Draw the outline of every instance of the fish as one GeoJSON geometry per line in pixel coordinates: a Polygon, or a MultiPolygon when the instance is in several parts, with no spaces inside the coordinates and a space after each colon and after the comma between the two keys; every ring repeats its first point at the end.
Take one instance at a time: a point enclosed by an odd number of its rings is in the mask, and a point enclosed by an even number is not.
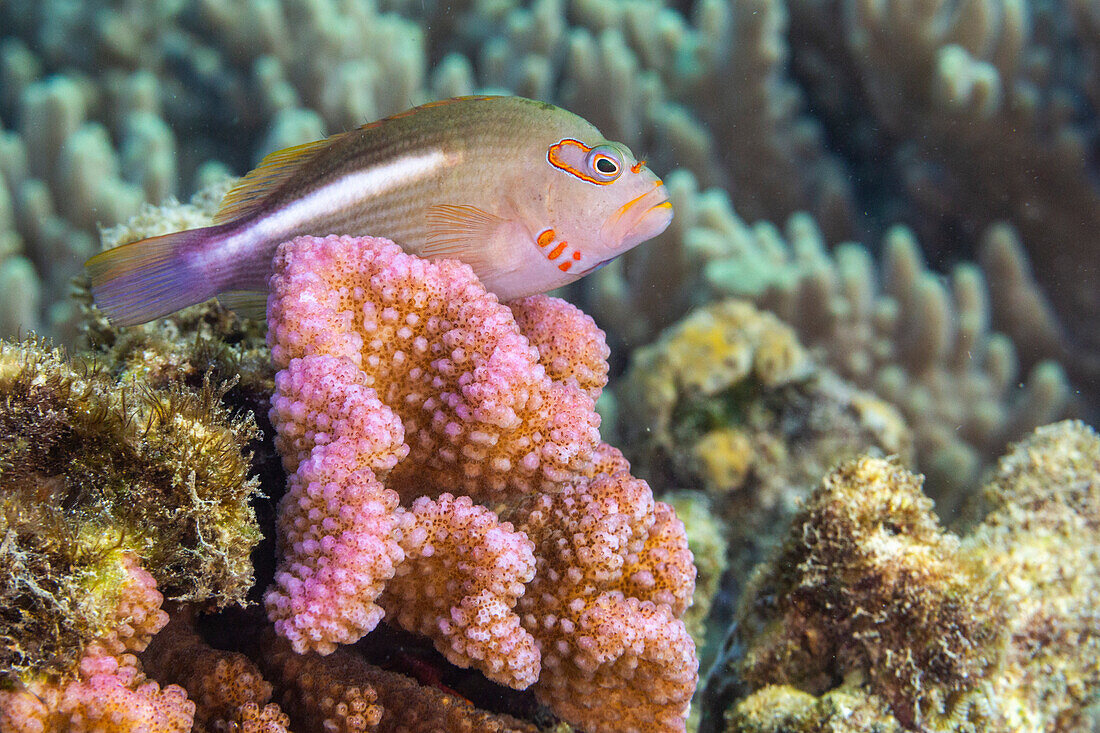
{"type": "Polygon", "coordinates": [[[623,144],[604,139],[596,127],[578,115],[548,103],[512,96],[467,96],[432,102],[327,138],[271,153],[226,194],[212,225],[145,239],[100,252],[85,263],[95,304],[116,327],[145,323],[217,296],[241,302],[265,296],[277,246],[300,235],[385,236],[413,255],[428,259],[455,259],[469,264],[484,286],[502,302],[557,288],[595,270],[631,248],[664,232],[674,217],[664,182],[623,144]]]}

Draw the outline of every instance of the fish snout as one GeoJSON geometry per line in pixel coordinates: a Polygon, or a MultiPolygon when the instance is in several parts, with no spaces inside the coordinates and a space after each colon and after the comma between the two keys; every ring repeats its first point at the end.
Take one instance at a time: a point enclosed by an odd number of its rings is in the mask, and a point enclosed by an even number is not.
{"type": "Polygon", "coordinates": [[[661,181],[657,180],[649,190],[624,204],[606,222],[601,233],[604,240],[610,247],[618,252],[623,252],[662,233],[669,226],[674,216],[667,190],[661,181]]]}

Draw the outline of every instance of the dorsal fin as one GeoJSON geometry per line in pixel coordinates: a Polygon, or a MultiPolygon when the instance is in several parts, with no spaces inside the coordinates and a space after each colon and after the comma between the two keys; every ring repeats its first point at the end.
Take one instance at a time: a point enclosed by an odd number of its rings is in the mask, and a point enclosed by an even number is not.
{"type": "Polygon", "coordinates": [[[293,175],[320,152],[346,133],[338,133],[327,138],[282,149],[268,154],[261,163],[237,183],[223,198],[220,209],[214,218],[214,224],[220,224],[252,214],[269,194],[293,175]]]}

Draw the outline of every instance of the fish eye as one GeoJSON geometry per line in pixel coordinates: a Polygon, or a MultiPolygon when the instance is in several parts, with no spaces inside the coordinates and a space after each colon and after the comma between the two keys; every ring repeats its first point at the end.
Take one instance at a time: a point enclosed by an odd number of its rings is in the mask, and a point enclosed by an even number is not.
{"type": "Polygon", "coordinates": [[[618,178],[621,173],[623,166],[618,152],[613,147],[604,145],[593,148],[589,154],[589,166],[596,178],[603,182],[610,182],[618,178]]]}

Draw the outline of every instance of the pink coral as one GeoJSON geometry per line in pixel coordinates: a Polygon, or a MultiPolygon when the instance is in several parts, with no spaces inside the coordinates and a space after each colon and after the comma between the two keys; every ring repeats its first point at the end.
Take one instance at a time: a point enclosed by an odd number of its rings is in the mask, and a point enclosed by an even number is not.
{"type": "Polygon", "coordinates": [[[535,683],[539,696],[562,715],[591,729],[681,730],[698,674],[694,646],[679,618],[690,600],[695,572],[682,527],[668,506],[654,501],[648,485],[629,476],[622,454],[600,441],[594,402],[607,379],[606,344],[592,320],[572,306],[542,295],[503,307],[484,289],[465,264],[421,261],[383,239],[304,236],[279,247],[268,310],[270,344],[279,372],[271,413],[285,467],[293,473],[279,513],[280,566],[265,599],[269,616],[297,651],[330,652],[370,631],[382,616],[431,639],[456,664],[476,667],[498,682],[521,688],[535,683]]]}
{"type": "Polygon", "coordinates": [[[281,557],[274,584],[265,594],[265,605],[280,634],[289,639],[298,653],[310,648],[327,654],[339,643],[352,643],[376,626],[384,612],[374,601],[404,555],[394,536],[398,495],[384,488],[379,480],[408,452],[399,420],[364,383],[363,373],[345,359],[328,355],[293,359],[277,377],[271,417],[277,429],[285,463],[297,469],[280,504],[278,537],[281,557]]]}
{"type": "Polygon", "coordinates": [[[520,329],[539,353],[539,360],[551,378],[579,387],[595,401],[607,383],[609,367],[607,360],[610,354],[603,331],[598,328],[592,318],[575,306],[561,299],[540,294],[512,301],[508,304],[520,329]]]}
{"type": "Polygon", "coordinates": [[[81,679],[65,688],[58,705],[58,711],[69,720],[65,729],[73,733],[117,731],[131,733],[185,733],[191,730],[193,724],[194,704],[188,700],[185,691],[172,684],[162,690],[156,682],[148,681],[138,668],[136,659],[130,655],[123,655],[121,659],[106,655],[90,654],[81,663],[81,679]]]}
{"type": "Polygon", "coordinates": [[[152,575],[141,566],[134,554],[124,553],[120,559],[121,570],[126,574],[120,588],[117,606],[113,614],[115,627],[98,641],[110,655],[119,655],[126,651],[139,652],[147,647],[152,637],[168,623],[168,614],[161,609],[163,598],[152,575]]]}
{"type": "Polygon", "coordinates": [[[438,492],[438,486],[477,499],[558,486],[589,467],[592,452],[599,441],[598,420],[590,397],[574,387],[551,379],[539,362],[539,353],[521,333],[510,311],[485,291],[468,266],[451,260],[432,263],[409,255],[387,240],[330,236],[326,238],[300,237],[279,247],[271,284],[268,339],[276,365],[283,368],[295,357],[317,354],[344,357],[366,374],[364,382],[403,420],[410,455],[387,480],[387,486],[409,497],[438,492]]]}
{"type": "Polygon", "coordinates": [[[181,687],[170,685],[163,689],[145,677],[136,658],[127,652],[143,650],[169,619],[160,607],[163,599],[152,576],[140,566],[136,557],[129,553],[119,553],[118,560],[120,576],[117,604],[112,614],[116,627],[86,648],[73,679],[62,681],[32,681],[16,689],[0,691],[0,730],[15,733],[89,732],[106,733],[183,733],[192,729],[194,707],[181,687]]]}
{"type": "Polygon", "coordinates": [[[443,494],[435,501],[422,496],[411,506],[402,542],[407,558],[387,587],[383,604],[389,614],[404,627],[435,639],[442,652],[453,663],[464,667],[477,665],[490,679],[518,688],[526,688],[538,678],[540,658],[534,639],[522,626],[513,608],[536,572],[532,543],[521,533],[516,533],[510,523],[501,523],[492,511],[473,504],[470,498],[443,494]]]}

